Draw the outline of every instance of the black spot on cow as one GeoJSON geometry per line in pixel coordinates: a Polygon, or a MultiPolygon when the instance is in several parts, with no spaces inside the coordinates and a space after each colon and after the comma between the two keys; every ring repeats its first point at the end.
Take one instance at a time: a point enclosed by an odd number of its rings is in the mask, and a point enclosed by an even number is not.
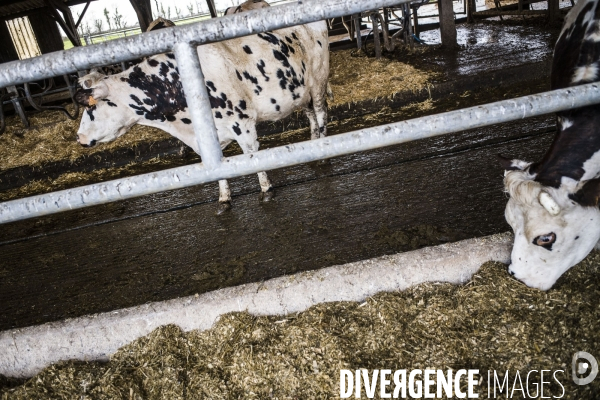
{"type": "Polygon", "coordinates": [[[166,56],[171,59],[175,59],[175,55],[172,53],[166,53],[166,56]]]}
{"type": "Polygon", "coordinates": [[[240,72],[236,70],[236,74],[239,80],[242,81],[243,79],[240,73],[238,73],[240,72]]]}
{"type": "Polygon", "coordinates": [[[244,45],[243,48],[244,51],[248,54],[253,54],[252,51],[248,45],[244,45]]]}
{"type": "Polygon", "coordinates": [[[234,113],[231,111],[227,111],[227,116],[232,116],[234,113]]]}
{"type": "Polygon", "coordinates": [[[231,101],[232,100],[227,100],[227,108],[231,110],[233,109],[233,105],[231,101]]]}
{"type": "Polygon", "coordinates": [[[271,98],[270,100],[272,104],[276,104],[277,101],[275,100],[277,99],[271,98]]]}
{"type": "Polygon", "coordinates": [[[245,78],[250,81],[254,84],[258,84],[258,79],[250,74],[246,71],[244,71],[243,74],[244,78],[245,78]]]}
{"type": "Polygon", "coordinates": [[[278,105],[277,104],[275,108],[276,110],[277,111],[279,112],[280,110],[280,106],[278,105]]]}
{"type": "Polygon", "coordinates": [[[169,68],[173,69],[175,68],[174,64],[170,61],[168,61],[166,62],[169,68]]]}
{"type": "Polygon", "coordinates": [[[276,36],[269,32],[264,32],[266,33],[259,33],[258,36],[260,38],[267,41],[272,44],[275,45],[279,45],[280,43],[280,41],[276,36]]]}
{"type": "Polygon", "coordinates": [[[267,75],[265,71],[265,64],[264,60],[260,60],[258,64],[257,62],[257,67],[265,79],[265,81],[269,81],[269,77],[267,75]]]}
{"type": "Polygon", "coordinates": [[[117,106],[116,104],[112,102],[107,100],[107,104],[112,107],[117,107],[117,106]]]}
{"type": "Polygon", "coordinates": [[[93,113],[96,109],[96,105],[94,105],[90,107],[86,107],[86,112],[90,118],[91,121],[94,121],[95,118],[93,113]]]}
{"type": "Polygon", "coordinates": [[[262,92],[263,88],[259,85],[256,85],[256,88],[254,92],[258,95],[262,92]]]}
{"type": "Polygon", "coordinates": [[[176,120],[175,116],[173,115],[166,115],[166,117],[167,121],[172,122],[176,120]]]}
{"type": "Polygon", "coordinates": [[[287,79],[283,70],[279,69],[278,69],[276,74],[278,79],[280,80],[279,84],[280,84],[281,89],[286,89],[287,85],[287,79]]]}
{"type": "Polygon", "coordinates": [[[148,64],[152,67],[156,67],[160,64],[159,63],[156,59],[152,59],[152,58],[147,60],[148,64]]]}
{"type": "Polygon", "coordinates": [[[166,63],[162,62],[160,65],[159,73],[161,76],[166,78],[170,68],[169,67],[166,63]]]}
{"type": "Polygon", "coordinates": [[[249,115],[245,114],[240,108],[236,107],[233,109],[238,113],[238,117],[241,119],[248,119],[249,117],[249,115]]]}
{"type": "Polygon", "coordinates": [[[274,49],[273,52],[273,54],[275,58],[276,59],[282,63],[283,67],[288,68],[290,67],[289,60],[288,62],[288,57],[286,56],[280,51],[274,49]]]}
{"type": "Polygon", "coordinates": [[[239,136],[242,132],[240,128],[239,127],[239,123],[237,122],[236,121],[235,125],[232,126],[233,131],[239,136]]]}
{"type": "Polygon", "coordinates": [[[306,67],[304,61],[301,61],[302,69],[303,74],[306,70],[306,67]]]}
{"type": "MultiPolygon", "coordinates": [[[[157,120],[163,122],[166,120],[172,120],[177,113],[183,111],[187,108],[187,104],[181,82],[178,78],[169,80],[166,74],[161,77],[153,74],[149,75],[143,72],[139,66],[135,66],[126,79],[126,81],[132,87],[140,90],[147,96],[142,101],[134,95],[130,95],[136,104],[129,105],[137,114],[142,115],[149,120],[157,120]]],[[[165,63],[161,63],[161,70],[163,69],[163,65],[168,68],[165,63]]]]}
{"type": "Polygon", "coordinates": [[[296,40],[298,40],[298,38],[296,34],[294,33],[296,32],[292,32],[292,37],[296,40]]]}
{"type": "Polygon", "coordinates": [[[216,92],[216,88],[213,82],[211,81],[206,81],[206,85],[211,91],[216,92]]]}
{"type": "Polygon", "coordinates": [[[192,121],[188,118],[182,118],[181,121],[185,124],[191,124],[192,121]]]}
{"type": "Polygon", "coordinates": [[[137,105],[142,105],[144,104],[136,95],[132,94],[131,93],[130,98],[135,101],[137,105]]]}
{"type": "Polygon", "coordinates": [[[222,92],[220,95],[221,99],[224,99],[222,100],[227,101],[227,97],[225,93],[222,92]]]}
{"type": "Polygon", "coordinates": [[[223,118],[221,112],[217,112],[219,111],[215,112],[215,118],[221,119],[223,118]]]}
{"type": "Polygon", "coordinates": [[[179,80],[179,74],[176,72],[172,72],[171,74],[172,80],[179,80]]]}
{"type": "Polygon", "coordinates": [[[286,36],[285,37],[286,41],[291,44],[292,43],[293,43],[292,39],[290,37],[286,36]]]}
{"type": "Polygon", "coordinates": [[[322,44],[318,39],[317,42],[318,43],[321,48],[322,46],[322,44]]]}
{"type": "Polygon", "coordinates": [[[239,103],[239,108],[243,110],[246,110],[247,106],[246,101],[244,100],[240,100],[239,103]]]}

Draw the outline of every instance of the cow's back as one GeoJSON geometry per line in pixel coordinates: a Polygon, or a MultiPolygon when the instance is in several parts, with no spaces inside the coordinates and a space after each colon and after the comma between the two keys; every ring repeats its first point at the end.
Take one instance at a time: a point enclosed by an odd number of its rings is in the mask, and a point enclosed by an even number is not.
{"type": "Polygon", "coordinates": [[[316,93],[325,93],[329,68],[329,58],[326,26],[325,21],[311,24],[293,27],[201,46],[198,50],[217,124],[228,117],[235,118],[251,118],[255,121],[267,120],[272,121],[282,119],[298,108],[305,107],[316,93]]]}
{"type": "Polygon", "coordinates": [[[551,89],[558,89],[597,81],[600,56],[600,9],[599,0],[579,0],[567,16],[554,50],[553,64],[551,78],[551,89]]]}

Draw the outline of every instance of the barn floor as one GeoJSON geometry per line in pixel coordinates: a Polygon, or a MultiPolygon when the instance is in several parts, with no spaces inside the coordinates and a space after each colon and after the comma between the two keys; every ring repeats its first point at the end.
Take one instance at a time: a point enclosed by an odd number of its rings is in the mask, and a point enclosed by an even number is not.
{"type": "MultiPolygon", "coordinates": [[[[525,398],[523,390],[537,398],[540,393],[540,381],[545,383],[541,396],[577,400],[594,400],[600,395],[600,383],[598,379],[588,385],[576,386],[571,379],[571,357],[575,352],[584,350],[592,354],[600,353],[598,303],[600,299],[599,280],[600,253],[594,252],[576,268],[566,273],[549,293],[531,289],[509,277],[503,264],[488,262],[464,285],[425,283],[397,293],[381,293],[363,302],[335,302],[316,305],[303,312],[273,317],[257,317],[244,312],[224,314],[210,330],[184,332],[175,325],[163,326],[119,349],[108,362],[62,362],[49,367],[27,381],[0,378],[0,398],[8,400],[39,398],[74,399],[181,399],[190,398],[213,399],[339,399],[340,387],[340,370],[407,369],[478,369],[480,381],[474,392],[487,399],[486,393],[494,393],[494,371],[503,379],[508,369],[508,382],[503,393],[488,397],[498,399],[525,398]],[[558,370],[562,371],[555,374],[561,386],[548,375],[558,370]],[[517,370],[522,378],[521,384],[515,383],[517,370]],[[539,370],[552,370],[541,378],[539,370]]],[[[367,398],[363,385],[361,398],[367,398]]],[[[466,381],[460,387],[466,392],[466,381]]]]}
{"type": "MultiPolygon", "coordinates": [[[[495,162],[496,153],[536,160],[550,143],[555,120],[548,116],[363,153],[270,172],[277,193],[274,203],[259,204],[257,178],[253,176],[231,180],[234,207],[228,215],[215,216],[217,189],[216,183],[5,225],[0,232],[0,301],[4,308],[0,318],[0,330],[24,326],[204,292],[224,287],[456,240],[508,230],[502,214],[506,199],[502,191],[502,172],[495,162]]],[[[458,27],[463,48],[451,54],[428,49],[423,52],[399,52],[396,56],[441,75],[428,90],[360,102],[332,110],[331,134],[546,90],[551,46],[557,31],[539,25],[522,26],[512,22],[507,25],[487,23],[458,27]]],[[[172,142],[147,144],[145,151],[119,149],[43,168],[33,166],[16,171],[0,171],[5,199],[194,162],[198,159],[172,142]],[[82,174],[65,179],[66,164],[82,174]],[[97,169],[98,165],[118,165],[120,170],[97,169]],[[141,162],[131,164],[133,155],[141,162]],[[51,180],[37,179],[47,174],[51,180]]],[[[261,144],[266,147],[309,138],[301,117],[266,127],[261,144]]]]}

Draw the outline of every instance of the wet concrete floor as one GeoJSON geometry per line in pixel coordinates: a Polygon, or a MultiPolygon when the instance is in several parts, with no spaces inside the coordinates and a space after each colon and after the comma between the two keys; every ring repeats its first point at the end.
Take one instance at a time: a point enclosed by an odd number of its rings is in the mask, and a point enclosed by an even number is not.
{"type": "MultiPolygon", "coordinates": [[[[259,203],[256,175],[231,180],[234,208],[226,215],[216,216],[217,183],[210,184],[4,225],[0,231],[0,330],[19,327],[199,293],[246,282],[255,282],[275,277],[471,237],[509,230],[502,213],[507,199],[502,191],[502,171],[495,161],[495,154],[537,160],[549,145],[554,131],[554,117],[546,116],[406,144],[270,172],[277,194],[273,203],[259,203]]],[[[434,102],[435,107],[420,114],[438,112],[544,90],[547,83],[543,80],[510,88],[467,93],[458,88],[455,95],[434,102]]],[[[356,125],[379,124],[412,116],[391,110],[351,123],[339,122],[331,132],[352,130],[356,125]]],[[[280,139],[265,140],[266,146],[277,145],[280,139]]]]}

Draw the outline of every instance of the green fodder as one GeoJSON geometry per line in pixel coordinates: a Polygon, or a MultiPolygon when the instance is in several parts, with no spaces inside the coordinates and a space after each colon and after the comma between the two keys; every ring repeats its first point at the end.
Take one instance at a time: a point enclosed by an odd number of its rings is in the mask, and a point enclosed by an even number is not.
{"type": "MultiPolygon", "coordinates": [[[[544,292],[529,288],[509,277],[503,264],[489,262],[465,285],[432,283],[422,284],[402,292],[377,294],[363,303],[339,302],[316,305],[304,312],[284,317],[256,317],[244,312],[223,315],[210,330],[185,332],[175,326],[165,326],[123,347],[106,363],[63,362],[49,367],[19,386],[8,384],[0,392],[1,399],[59,398],[64,399],[177,399],[190,398],[213,399],[243,398],[312,399],[339,398],[340,369],[453,369],[468,368],[479,369],[484,380],[479,388],[480,398],[486,398],[486,370],[510,371],[511,376],[519,370],[524,378],[528,370],[566,370],[559,378],[565,389],[565,399],[595,399],[600,394],[600,378],[586,386],[575,386],[570,377],[571,357],[576,351],[585,351],[600,357],[600,298],[599,279],[600,253],[592,253],[589,257],[562,277],[552,290],[544,292]]],[[[543,395],[561,396],[561,388],[552,384],[543,395]]]]}

